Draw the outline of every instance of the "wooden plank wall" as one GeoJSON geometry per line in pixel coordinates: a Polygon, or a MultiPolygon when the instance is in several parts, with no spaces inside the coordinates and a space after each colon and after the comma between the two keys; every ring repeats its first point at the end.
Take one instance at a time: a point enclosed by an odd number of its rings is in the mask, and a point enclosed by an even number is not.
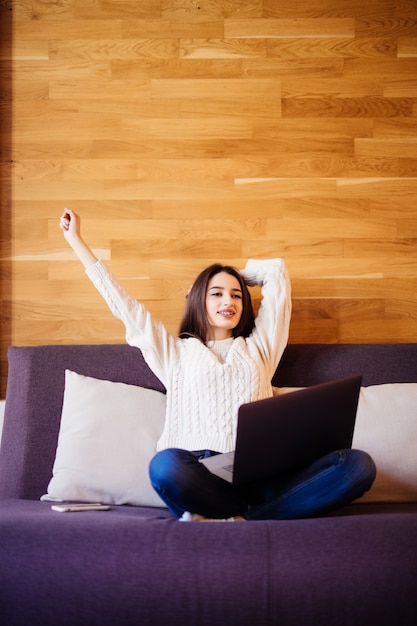
{"type": "Polygon", "coordinates": [[[217,260],[241,266],[248,257],[285,256],[292,277],[294,309],[290,342],[404,342],[417,340],[417,219],[417,2],[411,0],[131,0],[1,0],[2,36],[1,76],[2,84],[2,394],[6,375],[6,345],[14,344],[124,342],[122,325],[113,319],[67,247],[56,224],[66,204],[82,214],[85,237],[109,264],[130,291],[175,333],[189,283],[200,269],[217,260]]]}

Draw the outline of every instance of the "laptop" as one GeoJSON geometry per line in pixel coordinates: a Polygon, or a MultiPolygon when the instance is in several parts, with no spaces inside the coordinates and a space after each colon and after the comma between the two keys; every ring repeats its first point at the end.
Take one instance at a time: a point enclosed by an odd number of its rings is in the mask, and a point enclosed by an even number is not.
{"type": "Polygon", "coordinates": [[[362,377],[354,376],[304,388],[269,398],[245,404],[240,407],[238,413],[236,448],[234,452],[220,454],[200,460],[211,472],[232,483],[238,485],[303,469],[327,453],[337,450],[351,448],[362,377]]]}

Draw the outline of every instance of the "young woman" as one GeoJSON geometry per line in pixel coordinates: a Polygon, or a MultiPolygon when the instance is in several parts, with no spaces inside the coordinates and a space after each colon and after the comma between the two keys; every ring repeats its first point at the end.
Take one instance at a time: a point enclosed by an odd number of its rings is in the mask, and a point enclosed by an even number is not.
{"type": "Polygon", "coordinates": [[[351,502],[370,488],[375,477],[375,464],[366,453],[356,450],[340,450],[325,456],[304,470],[285,477],[275,477],[238,488],[212,474],[198,459],[234,449],[238,408],[242,404],[272,396],[271,380],[287,343],[291,310],[290,284],[285,264],[282,259],[248,261],[245,269],[239,272],[232,267],[215,264],[201,272],[188,293],[179,336],[170,335],[161,323],[155,322],[144,306],[126,293],[104,263],[98,260],[81,236],[79,215],[66,208],[59,222],[65,238],[86,268],[87,274],[107,303],[112,313],[125,324],[127,343],[139,348],[149,366],[167,389],[167,404],[165,425],[149,470],[152,485],[174,516],[183,521],[235,521],[300,518],[320,515],[351,502]],[[262,300],[258,315],[254,317],[248,285],[259,285],[262,289],[262,300]]]}

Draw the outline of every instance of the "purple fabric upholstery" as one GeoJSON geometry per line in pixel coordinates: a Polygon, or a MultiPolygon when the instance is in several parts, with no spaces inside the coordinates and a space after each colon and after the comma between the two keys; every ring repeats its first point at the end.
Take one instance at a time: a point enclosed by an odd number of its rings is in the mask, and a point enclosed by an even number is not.
{"type": "MultiPolygon", "coordinates": [[[[38,501],[50,480],[60,422],[66,368],[91,376],[164,390],[160,382],[153,376],[137,350],[124,345],[56,346],[9,348],[9,376],[3,437],[0,453],[0,624],[7,626],[130,626],[178,626],[254,626],[324,626],[336,624],[343,626],[414,626],[417,609],[416,581],[417,575],[417,504],[353,505],[320,519],[223,524],[185,524],[175,521],[166,510],[141,507],[112,507],[111,511],[62,514],[51,511],[50,504],[38,501]]],[[[288,346],[273,382],[281,386],[302,386],[360,372],[366,384],[417,381],[417,345],[288,346]]]]}
{"type": "Polygon", "coordinates": [[[325,625],[360,626],[402,626],[414,624],[417,601],[414,591],[417,569],[416,553],[410,555],[410,537],[415,537],[417,506],[409,507],[410,513],[339,516],[310,520],[232,524],[182,524],[172,519],[164,510],[118,507],[108,512],[61,514],[52,512],[47,503],[8,500],[2,503],[0,522],[0,615],[5,626],[72,626],[76,625],[119,626],[154,626],[158,625],[183,626],[325,625]]]}
{"type": "Polygon", "coordinates": [[[273,380],[274,386],[309,386],[330,380],[362,374],[364,386],[393,382],[417,382],[417,369],[416,344],[292,344],[287,347],[282,358],[273,380]]]}

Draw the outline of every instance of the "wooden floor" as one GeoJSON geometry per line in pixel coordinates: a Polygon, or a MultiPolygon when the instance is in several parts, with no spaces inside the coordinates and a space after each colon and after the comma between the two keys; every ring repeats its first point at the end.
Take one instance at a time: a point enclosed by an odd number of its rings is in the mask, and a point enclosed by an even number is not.
{"type": "Polygon", "coordinates": [[[406,0],[1,0],[2,225],[1,361],[2,395],[6,386],[6,346],[58,343],[124,342],[123,326],[114,320],[67,247],[58,228],[58,217],[66,205],[82,214],[86,239],[111,266],[127,288],[175,333],[189,284],[199,270],[216,260],[242,266],[248,257],[286,257],[293,284],[292,342],[417,342],[417,1],[406,0]]]}

